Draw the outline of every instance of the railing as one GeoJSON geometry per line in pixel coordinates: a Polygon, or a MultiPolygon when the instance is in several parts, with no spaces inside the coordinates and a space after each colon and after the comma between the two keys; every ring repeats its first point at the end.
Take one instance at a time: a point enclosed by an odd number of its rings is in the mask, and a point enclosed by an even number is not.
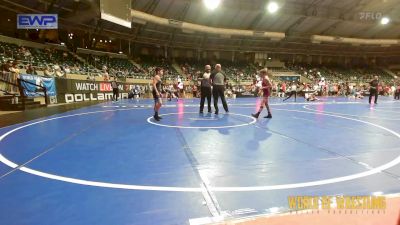
{"type": "Polygon", "coordinates": [[[17,81],[13,74],[9,72],[1,72],[0,82],[7,84],[6,86],[4,92],[10,93],[15,92],[15,89],[17,89],[19,90],[17,81]],[[13,87],[11,88],[8,86],[7,85],[11,85],[13,87]]]}
{"type": "MultiPolygon", "coordinates": [[[[27,96],[26,96],[24,91],[25,89],[22,84],[23,83],[27,83],[35,86],[40,88],[44,93],[45,102],[46,106],[49,104],[49,100],[47,94],[47,90],[45,86],[38,85],[29,81],[22,79],[18,78],[17,79],[15,74],[8,72],[1,72],[0,82],[10,85],[17,88],[21,96],[23,109],[25,110],[25,101],[27,96]]],[[[16,93],[12,93],[7,90],[0,90],[7,94],[11,95],[16,96],[16,93]]]]}
{"type": "MultiPolygon", "coordinates": [[[[15,93],[11,93],[6,90],[0,89],[0,92],[2,92],[6,94],[6,95],[10,95],[14,97],[17,95],[15,93]]],[[[2,81],[0,78],[0,83],[2,81]]]]}

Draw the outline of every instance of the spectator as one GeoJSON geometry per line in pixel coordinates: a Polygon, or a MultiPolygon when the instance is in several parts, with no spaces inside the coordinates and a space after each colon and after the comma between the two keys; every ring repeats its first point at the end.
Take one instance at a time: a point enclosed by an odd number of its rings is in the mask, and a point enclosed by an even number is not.
{"type": "MultiPolygon", "coordinates": [[[[12,63],[12,67],[9,68],[9,70],[11,73],[11,78],[10,82],[16,84],[17,84],[17,80],[19,79],[20,71],[18,67],[18,63],[19,62],[15,61],[12,63]]],[[[18,90],[17,86],[12,85],[10,89],[11,91],[12,92],[17,93],[18,91],[18,90]]]]}
{"type": "Polygon", "coordinates": [[[103,78],[104,81],[109,81],[110,77],[109,78],[109,73],[107,71],[107,67],[105,66],[103,66],[102,74],[101,74],[103,78]]]}
{"type": "Polygon", "coordinates": [[[28,73],[26,74],[37,75],[36,69],[30,64],[27,66],[26,73],[28,73]]]}
{"type": "Polygon", "coordinates": [[[44,71],[44,75],[48,77],[53,77],[54,75],[54,70],[51,68],[53,67],[47,66],[45,70],[44,71]]]}
{"type": "Polygon", "coordinates": [[[87,80],[94,81],[95,81],[95,77],[94,73],[88,73],[87,80]]]}
{"type": "Polygon", "coordinates": [[[10,69],[13,65],[13,61],[12,60],[8,60],[6,64],[5,62],[2,66],[2,71],[5,72],[11,72],[10,69]]]}
{"type": "Polygon", "coordinates": [[[70,74],[71,70],[70,70],[69,66],[66,65],[64,68],[65,75],[66,74],[70,74]]]}
{"type": "Polygon", "coordinates": [[[60,66],[56,65],[54,65],[55,75],[57,77],[64,77],[64,74],[61,69],[60,66]]]}

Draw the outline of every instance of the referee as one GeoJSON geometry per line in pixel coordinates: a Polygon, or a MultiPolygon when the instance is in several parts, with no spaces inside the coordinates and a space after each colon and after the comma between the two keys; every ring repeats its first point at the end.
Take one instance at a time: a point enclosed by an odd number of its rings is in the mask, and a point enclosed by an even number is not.
{"type": "Polygon", "coordinates": [[[288,97],[283,100],[284,101],[288,100],[290,98],[294,95],[295,102],[296,102],[297,96],[297,86],[295,82],[296,81],[292,81],[292,86],[291,84],[290,90],[291,90],[288,97]]]}
{"type": "Polygon", "coordinates": [[[118,101],[119,92],[117,80],[117,77],[115,76],[113,81],[111,82],[111,86],[113,90],[113,99],[114,101],[118,101]]]}
{"type": "Polygon", "coordinates": [[[370,89],[369,104],[371,104],[372,96],[376,97],[374,99],[374,104],[377,104],[378,96],[378,91],[379,81],[378,76],[374,76],[374,79],[369,83],[370,85],[370,89]]]}
{"type": "Polygon", "coordinates": [[[203,75],[201,82],[201,92],[200,109],[200,113],[203,113],[204,105],[206,97],[207,98],[208,108],[208,113],[211,113],[211,83],[210,79],[211,73],[210,74],[211,69],[211,67],[210,65],[206,65],[205,68],[205,72],[203,75]]]}
{"type": "Polygon", "coordinates": [[[218,104],[218,98],[222,98],[221,99],[225,112],[227,113],[229,112],[227,103],[224,95],[225,87],[226,76],[221,72],[222,69],[220,64],[216,64],[215,69],[215,71],[211,74],[211,78],[213,86],[213,90],[212,90],[214,102],[215,113],[216,115],[219,113],[218,104]]]}

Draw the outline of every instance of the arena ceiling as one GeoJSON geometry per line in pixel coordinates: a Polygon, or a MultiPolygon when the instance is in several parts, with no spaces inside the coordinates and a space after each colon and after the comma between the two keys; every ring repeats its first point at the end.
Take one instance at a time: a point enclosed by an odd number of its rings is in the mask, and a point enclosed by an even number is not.
{"type": "MultiPolygon", "coordinates": [[[[289,35],[294,35],[307,36],[315,34],[338,36],[368,38],[400,38],[400,5],[398,0],[286,0],[282,1],[276,0],[281,6],[280,10],[274,14],[270,14],[266,12],[265,7],[268,1],[264,0],[224,0],[216,10],[212,11],[205,8],[203,2],[199,0],[132,0],[132,8],[140,11],[149,13],[161,17],[210,26],[217,27],[243,29],[266,31],[283,32],[289,35]],[[380,15],[384,16],[388,16],[392,18],[392,23],[386,26],[383,26],[371,16],[379,17],[380,15]],[[366,12],[370,13],[366,19],[366,12]]],[[[163,28],[148,24],[145,28],[160,30],[163,28]]]]}
{"type": "Polygon", "coordinates": [[[278,1],[281,7],[279,11],[272,15],[266,12],[265,8],[267,0],[223,0],[220,6],[212,12],[204,7],[202,0],[132,0],[132,9],[148,13],[160,17],[209,26],[216,27],[262,31],[282,32],[287,35],[282,41],[272,41],[264,38],[232,36],[228,38],[215,35],[200,33],[185,33],[178,29],[149,23],[143,24],[132,23],[131,29],[100,20],[99,0],[0,0],[2,10],[6,9],[15,13],[36,13],[55,12],[59,14],[61,28],[76,32],[88,32],[131,41],[133,43],[151,44],[159,47],[163,47],[239,51],[262,51],[279,53],[308,54],[375,55],[379,54],[387,56],[395,55],[400,57],[400,46],[383,47],[379,46],[353,46],[346,44],[325,43],[314,44],[309,40],[312,34],[360,38],[389,39],[400,39],[400,7],[399,0],[284,0],[278,1]],[[388,16],[392,19],[388,25],[382,26],[378,20],[380,16],[388,16]]]}

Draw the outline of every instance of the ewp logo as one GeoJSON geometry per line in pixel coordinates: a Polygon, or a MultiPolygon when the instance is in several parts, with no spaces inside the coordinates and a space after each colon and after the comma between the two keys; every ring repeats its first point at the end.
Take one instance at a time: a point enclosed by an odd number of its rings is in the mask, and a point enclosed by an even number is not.
{"type": "Polygon", "coordinates": [[[58,29],[58,15],[56,14],[18,14],[17,17],[17,28],[20,29],[58,29]]]}

